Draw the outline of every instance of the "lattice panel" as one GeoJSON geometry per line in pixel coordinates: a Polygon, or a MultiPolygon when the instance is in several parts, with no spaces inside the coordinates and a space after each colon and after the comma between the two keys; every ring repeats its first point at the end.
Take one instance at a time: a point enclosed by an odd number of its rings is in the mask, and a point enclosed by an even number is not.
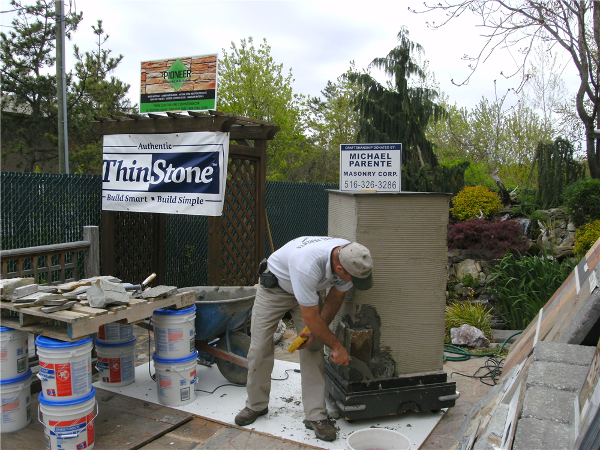
{"type": "Polygon", "coordinates": [[[156,271],[154,257],[154,236],[153,213],[116,212],[114,256],[115,260],[115,273],[110,274],[126,282],[137,284],[156,271]]]}
{"type": "Polygon", "coordinates": [[[225,203],[222,218],[223,224],[221,234],[221,241],[222,245],[220,265],[221,269],[221,284],[226,285],[254,285],[256,281],[256,276],[254,272],[256,265],[255,257],[256,239],[256,200],[258,185],[256,178],[256,169],[257,161],[233,158],[229,161],[225,197],[225,203]]]}
{"type": "Polygon", "coordinates": [[[78,266],[78,262],[83,260],[83,251],[73,250],[62,250],[64,251],[49,252],[41,256],[22,256],[11,259],[5,258],[2,262],[2,278],[31,277],[35,279],[37,284],[44,285],[59,284],[80,280],[80,274],[78,266]]]}

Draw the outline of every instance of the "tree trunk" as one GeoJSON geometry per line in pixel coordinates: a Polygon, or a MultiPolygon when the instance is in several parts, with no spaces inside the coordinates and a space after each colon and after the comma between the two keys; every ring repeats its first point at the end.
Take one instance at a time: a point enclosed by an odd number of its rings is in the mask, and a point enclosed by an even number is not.
{"type": "MultiPolygon", "coordinates": [[[[600,178],[600,147],[599,136],[594,135],[592,141],[588,137],[587,150],[587,157],[591,178],[600,178]]],[[[600,68],[598,62],[598,53],[595,54],[596,63],[594,69],[594,77],[591,88],[594,94],[593,102],[594,101],[593,117],[595,118],[596,128],[600,128],[600,117],[597,110],[600,108],[599,95],[600,73],[600,68]]],[[[597,0],[593,2],[593,36],[596,48],[595,49],[597,52],[600,48],[600,4],[597,0]]]]}

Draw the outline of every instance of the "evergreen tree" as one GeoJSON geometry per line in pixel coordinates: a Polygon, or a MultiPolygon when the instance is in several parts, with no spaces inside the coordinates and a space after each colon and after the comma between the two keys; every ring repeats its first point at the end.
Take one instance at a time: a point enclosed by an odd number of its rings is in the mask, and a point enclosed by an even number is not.
{"type": "MultiPolygon", "coordinates": [[[[49,74],[47,70],[55,65],[55,0],[36,0],[35,5],[23,5],[21,1],[11,0],[10,5],[18,12],[12,23],[13,29],[6,33],[0,31],[0,47],[2,83],[1,91],[2,105],[2,148],[3,158],[12,153],[19,153],[22,158],[24,171],[33,171],[36,163],[42,163],[58,159],[56,139],[57,129],[57,109],[56,100],[57,92],[55,72],[49,74]]],[[[65,26],[67,37],[75,30],[82,19],[82,13],[66,15],[65,26]]]]}
{"type": "Polygon", "coordinates": [[[136,109],[126,96],[130,86],[113,76],[108,75],[122,62],[123,55],[114,58],[110,56],[111,50],[102,48],[110,36],[103,31],[102,20],[98,20],[96,26],[92,25],[92,29],[97,38],[97,48],[90,52],[82,53],[77,45],[74,45],[74,55],[76,59],[75,70],[75,80],[72,84],[69,91],[69,102],[70,107],[69,124],[71,143],[70,155],[75,167],[81,171],[98,173],[102,165],[102,146],[101,137],[96,134],[92,127],[92,122],[96,116],[105,117],[134,113],[136,109]]]}
{"type": "MultiPolygon", "coordinates": [[[[57,89],[55,72],[55,0],[37,0],[34,6],[24,6],[20,0],[12,0],[11,5],[18,13],[12,23],[13,29],[8,34],[0,32],[0,45],[2,82],[2,158],[14,153],[19,154],[24,171],[33,171],[38,164],[52,167],[58,161],[57,136],[57,89]]],[[[75,73],[66,73],[67,89],[67,121],[69,128],[69,153],[72,167],[77,167],[80,172],[95,172],[100,170],[102,162],[101,136],[95,134],[91,126],[94,116],[120,115],[134,111],[126,95],[130,86],[109,75],[123,59],[122,54],[115,58],[110,57],[111,52],[103,47],[109,37],[105,34],[100,20],[92,29],[97,38],[97,51],[82,53],[77,45],[73,46],[76,60],[75,73]]],[[[68,39],[82,20],[82,12],[66,14],[66,32],[68,39]]]]}
{"type": "Polygon", "coordinates": [[[383,86],[368,73],[350,75],[350,80],[358,84],[361,89],[355,100],[355,106],[359,114],[359,141],[366,143],[402,143],[402,191],[429,191],[448,190],[448,186],[455,182],[460,183],[452,191],[460,190],[463,166],[448,169],[440,166],[431,143],[427,138],[425,131],[429,122],[438,120],[445,115],[445,109],[435,102],[438,95],[436,91],[422,85],[409,85],[409,78],[424,79],[425,73],[413,55],[423,53],[423,47],[409,40],[408,31],[403,28],[398,34],[399,45],[390,51],[388,56],[374,59],[370,66],[381,70],[392,79],[387,86],[383,86]]]}

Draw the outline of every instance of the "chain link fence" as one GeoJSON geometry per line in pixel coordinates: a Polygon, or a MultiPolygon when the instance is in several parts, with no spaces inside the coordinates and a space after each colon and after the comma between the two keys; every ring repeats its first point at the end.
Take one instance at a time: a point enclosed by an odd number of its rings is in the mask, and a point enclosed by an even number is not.
{"type": "Polygon", "coordinates": [[[12,249],[77,241],[81,240],[84,225],[99,226],[101,222],[101,178],[97,175],[76,175],[37,173],[19,173],[5,172],[0,175],[1,216],[0,227],[2,249],[12,249]]]}
{"type": "MultiPolygon", "coordinates": [[[[101,226],[101,184],[101,175],[27,173],[3,172],[0,178],[0,228],[2,249],[12,249],[77,241],[82,239],[83,226],[101,226]]],[[[272,253],[270,241],[276,250],[292,239],[304,235],[326,235],[328,218],[328,189],[338,189],[338,184],[282,182],[266,182],[266,205],[270,234],[267,230],[265,251],[267,256],[272,253]]],[[[207,285],[208,220],[205,216],[167,215],[166,222],[165,284],[181,287],[207,285]]]]}

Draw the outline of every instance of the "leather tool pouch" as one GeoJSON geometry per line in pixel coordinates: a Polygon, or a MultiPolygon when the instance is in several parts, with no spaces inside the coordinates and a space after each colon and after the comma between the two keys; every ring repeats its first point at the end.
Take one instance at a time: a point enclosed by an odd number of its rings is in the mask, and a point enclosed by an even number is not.
{"type": "Polygon", "coordinates": [[[277,277],[270,272],[266,272],[268,268],[267,265],[267,260],[263,259],[259,265],[258,274],[260,284],[267,288],[272,288],[278,286],[278,282],[277,277]]]}
{"type": "Polygon", "coordinates": [[[269,272],[268,273],[264,273],[259,275],[260,282],[264,287],[268,288],[272,288],[278,286],[278,280],[276,276],[269,272]]]}
{"type": "Polygon", "coordinates": [[[268,266],[267,265],[267,260],[265,257],[259,264],[257,275],[259,275],[259,276],[265,272],[268,266]]]}

